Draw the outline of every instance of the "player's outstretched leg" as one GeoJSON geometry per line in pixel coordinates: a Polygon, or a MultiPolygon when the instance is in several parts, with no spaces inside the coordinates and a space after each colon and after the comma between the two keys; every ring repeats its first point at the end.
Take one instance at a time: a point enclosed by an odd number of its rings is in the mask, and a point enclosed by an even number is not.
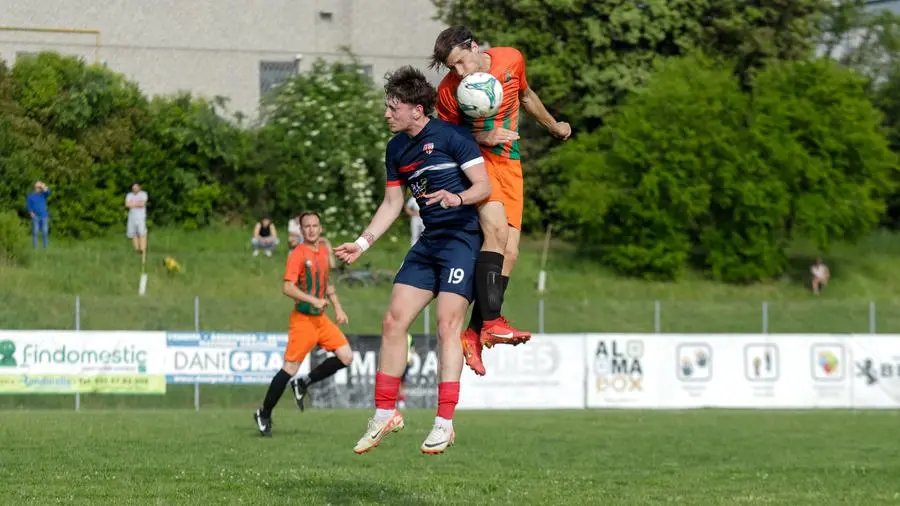
{"type": "MultiPolygon", "coordinates": [[[[491,348],[496,344],[508,344],[516,346],[527,342],[532,338],[529,332],[517,330],[513,328],[507,319],[503,315],[499,316],[500,326],[488,332],[488,337],[481,336],[483,344],[486,348],[491,348]],[[502,336],[497,335],[497,331],[502,328],[506,335],[502,336]],[[511,332],[512,336],[508,337],[511,332]]],[[[505,300],[505,295],[510,281],[510,277],[506,275],[501,276],[502,290],[501,301],[505,300]]]]}
{"type": "Polygon", "coordinates": [[[490,201],[479,207],[479,215],[484,236],[484,243],[476,264],[475,289],[475,305],[469,327],[463,334],[462,339],[466,363],[479,375],[484,375],[484,367],[481,358],[481,346],[491,347],[496,344],[518,344],[530,339],[530,333],[515,329],[501,313],[504,294],[502,270],[504,263],[504,255],[510,232],[503,204],[497,201],[490,201]],[[475,345],[476,337],[479,344],[475,345]]]}
{"type": "MultiPolygon", "coordinates": [[[[405,426],[403,417],[396,408],[402,375],[407,363],[407,331],[415,318],[433,298],[432,292],[404,284],[396,283],[393,288],[391,302],[384,319],[379,369],[376,374],[375,395],[375,414],[369,421],[367,429],[354,448],[354,453],[363,454],[378,446],[386,435],[402,430],[405,426]]],[[[408,273],[414,262],[405,262],[408,273]]]]}
{"type": "Polygon", "coordinates": [[[293,379],[290,383],[297,406],[303,412],[305,408],[305,400],[307,397],[309,387],[314,384],[328,378],[349,365],[352,360],[352,350],[349,345],[344,345],[337,349],[334,357],[329,357],[306,375],[293,379]]]}
{"type": "MultiPolygon", "coordinates": [[[[501,276],[502,280],[501,307],[510,281],[510,276],[518,256],[520,235],[520,231],[511,224],[508,229],[507,240],[501,276]]],[[[484,343],[489,348],[496,344],[508,344],[517,345],[528,341],[531,337],[530,333],[517,331],[513,329],[515,335],[510,339],[497,339],[492,343],[484,343]]],[[[499,318],[509,327],[509,322],[502,316],[499,318]]],[[[519,207],[517,212],[519,217],[521,217],[521,207],[519,207]]]]}
{"type": "Polygon", "coordinates": [[[300,313],[293,311],[291,315],[291,323],[288,334],[288,342],[285,350],[283,367],[275,375],[271,381],[261,407],[253,414],[260,434],[265,437],[272,437],[272,411],[282,396],[291,378],[296,375],[303,360],[315,344],[315,340],[309,337],[308,323],[300,313]]]}
{"type": "Polygon", "coordinates": [[[419,449],[425,454],[441,454],[455,442],[455,430],[453,424],[454,412],[459,399],[460,381],[463,364],[462,350],[457,344],[457,336],[469,302],[459,294],[443,292],[438,295],[437,313],[440,356],[437,412],[433,427],[419,449]]]}
{"type": "Polygon", "coordinates": [[[399,378],[379,371],[376,374],[375,398],[376,402],[376,413],[369,421],[365,432],[354,447],[354,452],[358,454],[366,453],[378,446],[386,435],[401,431],[405,426],[404,418],[396,407],[397,392],[399,388],[399,378]],[[393,408],[387,406],[394,406],[393,408]]]}
{"type": "Polygon", "coordinates": [[[485,321],[494,319],[500,316],[499,308],[492,308],[489,299],[493,296],[494,306],[498,305],[500,292],[496,283],[500,278],[503,262],[503,253],[506,242],[508,229],[502,203],[494,200],[479,206],[479,219],[484,238],[481,250],[478,254],[475,269],[474,283],[475,287],[472,312],[468,327],[460,336],[465,364],[478,375],[484,375],[486,371],[482,359],[482,351],[483,347],[481,335],[485,321]]]}

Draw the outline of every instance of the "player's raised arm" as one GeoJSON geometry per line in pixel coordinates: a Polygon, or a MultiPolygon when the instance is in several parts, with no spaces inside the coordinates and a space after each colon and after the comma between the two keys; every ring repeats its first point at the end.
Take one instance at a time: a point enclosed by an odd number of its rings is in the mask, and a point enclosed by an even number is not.
{"type": "Polygon", "coordinates": [[[399,185],[392,185],[390,180],[385,190],[385,195],[374,216],[365,230],[355,242],[343,244],[334,250],[337,258],[347,263],[352,263],[362,255],[377,239],[383,235],[400,215],[405,201],[403,187],[399,185]]]}
{"type": "Polygon", "coordinates": [[[549,113],[537,94],[529,87],[520,92],[520,102],[527,113],[533,117],[555,137],[565,140],[571,135],[571,128],[569,124],[565,122],[559,122],[549,113]]]}

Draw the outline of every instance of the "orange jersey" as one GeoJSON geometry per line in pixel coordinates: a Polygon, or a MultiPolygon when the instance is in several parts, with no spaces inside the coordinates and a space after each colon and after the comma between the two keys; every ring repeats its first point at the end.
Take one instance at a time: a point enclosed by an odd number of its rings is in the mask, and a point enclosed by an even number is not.
{"type": "MultiPolygon", "coordinates": [[[[484,51],[492,57],[489,72],[503,85],[503,101],[497,113],[491,117],[475,119],[466,115],[460,110],[456,95],[456,91],[461,81],[460,77],[453,72],[448,73],[441,81],[438,88],[436,107],[439,118],[452,124],[464,124],[470,127],[473,133],[490,130],[498,126],[515,131],[519,130],[520,93],[528,89],[525,59],[519,51],[510,47],[497,47],[484,51]]],[[[482,147],[482,149],[515,160],[520,159],[518,140],[491,148],[482,147]]]]}
{"type": "MultiPolygon", "coordinates": [[[[325,298],[326,291],[329,281],[329,261],[327,248],[321,245],[315,249],[304,243],[296,246],[289,255],[283,281],[292,282],[303,292],[317,298],[325,298]]],[[[323,314],[314,308],[307,302],[297,302],[295,307],[298,312],[309,315],[323,314]]]]}

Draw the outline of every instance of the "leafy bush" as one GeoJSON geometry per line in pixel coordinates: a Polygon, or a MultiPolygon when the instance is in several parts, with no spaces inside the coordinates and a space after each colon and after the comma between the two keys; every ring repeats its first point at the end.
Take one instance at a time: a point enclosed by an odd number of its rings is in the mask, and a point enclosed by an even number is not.
{"type": "Polygon", "coordinates": [[[342,235],[349,235],[362,230],[382,198],[384,185],[384,150],[390,133],[383,121],[383,96],[365,76],[357,63],[328,63],[320,60],[314,63],[310,71],[282,84],[267,100],[264,119],[266,123],[258,133],[257,158],[253,163],[266,177],[258,181],[254,200],[266,205],[261,211],[283,217],[296,214],[305,209],[318,210],[322,216],[324,229],[342,235]]]}
{"type": "Polygon", "coordinates": [[[835,241],[855,241],[868,233],[885,211],[885,199],[891,192],[897,172],[897,158],[890,150],[881,112],[876,109],[864,91],[865,79],[827,59],[775,64],[759,75],[755,87],[750,131],[756,148],[763,156],[791,197],[789,211],[785,213],[784,232],[787,238],[796,235],[814,240],[819,248],[825,249],[835,241]]]}
{"type": "Polygon", "coordinates": [[[0,212],[0,265],[14,266],[26,264],[28,259],[27,230],[18,216],[14,212],[7,211],[5,212],[0,212]]]}
{"type": "Polygon", "coordinates": [[[147,100],[135,84],[109,70],[53,53],[19,59],[11,72],[0,63],[0,209],[22,210],[28,189],[37,178],[46,181],[53,191],[54,230],[58,235],[84,237],[101,234],[125,222],[124,196],[134,182],[140,182],[152,198],[147,217],[156,225],[177,225],[190,229],[206,226],[222,217],[258,218],[263,213],[282,221],[306,208],[320,211],[330,232],[357,232],[370,217],[383,190],[383,151],[388,135],[382,117],[381,96],[356,61],[332,63],[316,62],[311,70],[283,84],[267,99],[261,123],[252,127],[228,117],[225,98],[203,99],[183,93],[147,100]]]}
{"type": "Polygon", "coordinates": [[[673,59],[658,68],[645,91],[633,95],[607,127],[557,150],[547,162],[570,168],[567,192],[561,202],[572,237],[599,253],[601,259],[622,273],[662,279],[676,279],[689,259],[703,268],[715,279],[742,282],[773,277],[786,266],[785,248],[794,234],[813,239],[821,249],[835,241],[857,239],[877,223],[896,165],[880,126],[881,117],[866,98],[859,78],[826,60],[775,64],[758,74],[753,95],[744,94],[729,65],[702,58],[673,59]]]}

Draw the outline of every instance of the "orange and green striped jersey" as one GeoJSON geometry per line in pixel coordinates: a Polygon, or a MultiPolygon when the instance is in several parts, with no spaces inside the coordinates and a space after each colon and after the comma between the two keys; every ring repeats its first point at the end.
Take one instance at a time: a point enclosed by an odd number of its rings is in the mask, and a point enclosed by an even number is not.
{"type": "MultiPolygon", "coordinates": [[[[528,88],[525,67],[525,60],[519,51],[510,47],[497,47],[484,51],[492,57],[489,72],[503,85],[503,101],[497,113],[491,117],[475,119],[466,115],[460,110],[456,95],[456,91],[462,79],[455,73],[450,71],[441,81],[438,88],[436,107],[440,119],[450,123],[467,125],[473,133],[490,130],[501,127],[518,132],[520,107],[519,94],[528,88]]],[[[518,140],[490,148],[482,145],[483,150],[515,160],[520,159],[519,145],[518,140]]]]}
{"type": "MultiPolygon", "coordinates": [[[[303,243],[296,246],[289,255],[283,281],[292,282],[303,292],[317,298],[325,298],[329,279],[329,261],[327,248],[320,246],[315,248],[303,243]]],[[[309,315],[318,315],[323,313],[306,302],[297,302],[295,308],[298,312],[309,315]]]]}

